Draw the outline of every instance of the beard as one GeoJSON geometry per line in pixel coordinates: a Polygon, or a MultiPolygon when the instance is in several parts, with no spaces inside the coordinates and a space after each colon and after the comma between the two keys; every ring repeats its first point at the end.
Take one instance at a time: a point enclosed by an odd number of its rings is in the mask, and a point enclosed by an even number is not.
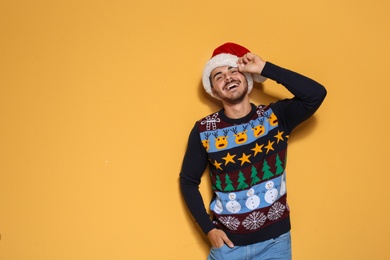
{"type": "Polygon", "coordinates": [[[220,97],[223,102],[231,104],[237,104],[243,101],[243,100],[247,94],[248,90],[248,88],[246,88],[246,89],[237,95],[233,97],[229,97],[223,96],[225,97],[220,97]]]}

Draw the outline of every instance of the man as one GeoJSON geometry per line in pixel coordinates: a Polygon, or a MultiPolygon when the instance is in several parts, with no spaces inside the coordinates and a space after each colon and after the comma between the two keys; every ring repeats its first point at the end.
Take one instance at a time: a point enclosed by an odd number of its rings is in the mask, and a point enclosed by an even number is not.
{"type": "Polygon", "coordinates": [[[286,198],[286,176],[287,146],[289,135],[296,126],[311,116],[318,108],[326,96],[325,88],[313,80],[294,72],[265,61],[242,46],[232,43],[227,43],[214,50],[212,57],[207,63],[203,71],[202,81],[205,91],[222,102],[223,109],[196,122],[190,134],[187,148],[180,175],[180,185],[182,194],[188,208],[202,230],[208,237],[212,246],[208,259],[262,259],[291,259],[291,252],[289,207],[286,198]],[[295,97],[266,105],[255,105],[250,102],[249,94],[253,86],[253,81],[262,82],[267,78],[276,81],[290,91],[295,97]],[[198,188],[203,173],[209,164],[210,176],[214,195],[210,204],[213,218],[208,215],[198,188]]]}

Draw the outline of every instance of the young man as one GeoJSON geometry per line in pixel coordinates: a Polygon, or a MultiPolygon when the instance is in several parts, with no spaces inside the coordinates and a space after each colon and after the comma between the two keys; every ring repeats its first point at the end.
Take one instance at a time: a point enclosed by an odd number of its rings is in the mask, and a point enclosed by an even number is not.
{"type": "Polygon", "coordinates": [[[296,126],[311,116],[318,108],[326,96],[326,91],[324,87],[311,79],[294,72],[265,61],[242,46],[232,43],[227,43],[214,50],[212,57],[205,66],[202,78],[203,85],[207,93],[222,101],[223,109],[196,122],[190,134],[187,148],[180,175],[180,185],[182,194],[188,208],[202,230],[208,237],[212,246],[208,259],[262,259],[291,259],[291,252],[289,207],[286,198],[286,176],[287,146],[289,135],[296,126]],[[266,105],[255,105],[250,102],[249,95],[253,86],[253,81],[262,82],[267,78],[276,81],[290,91],[295,97],[266,105]],[[210,205],[213,217],[209,216],[198,188],[203,173],[208,165],[214,195],[210,205]]]}

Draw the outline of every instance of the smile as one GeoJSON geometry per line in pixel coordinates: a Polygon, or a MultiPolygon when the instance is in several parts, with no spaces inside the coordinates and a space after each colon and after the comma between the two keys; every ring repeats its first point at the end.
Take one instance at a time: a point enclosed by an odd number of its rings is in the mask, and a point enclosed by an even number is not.
{"type": "Polygon", "coordinates": [[[236,82],[232,83],[231,83],[225,86],[224,90],[228,91],[235,88],[239,86],[240,85],[236,82]]]}

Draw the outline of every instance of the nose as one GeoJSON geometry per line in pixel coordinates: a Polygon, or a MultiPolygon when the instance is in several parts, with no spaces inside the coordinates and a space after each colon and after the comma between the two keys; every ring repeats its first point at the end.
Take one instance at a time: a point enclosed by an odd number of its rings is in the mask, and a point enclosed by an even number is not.
{"type": "Polygon", "coordinates": [[[231,76],[230,75],[226,75],[225,80],[226,82],[230,82],[231,80],[231,76]]]}

